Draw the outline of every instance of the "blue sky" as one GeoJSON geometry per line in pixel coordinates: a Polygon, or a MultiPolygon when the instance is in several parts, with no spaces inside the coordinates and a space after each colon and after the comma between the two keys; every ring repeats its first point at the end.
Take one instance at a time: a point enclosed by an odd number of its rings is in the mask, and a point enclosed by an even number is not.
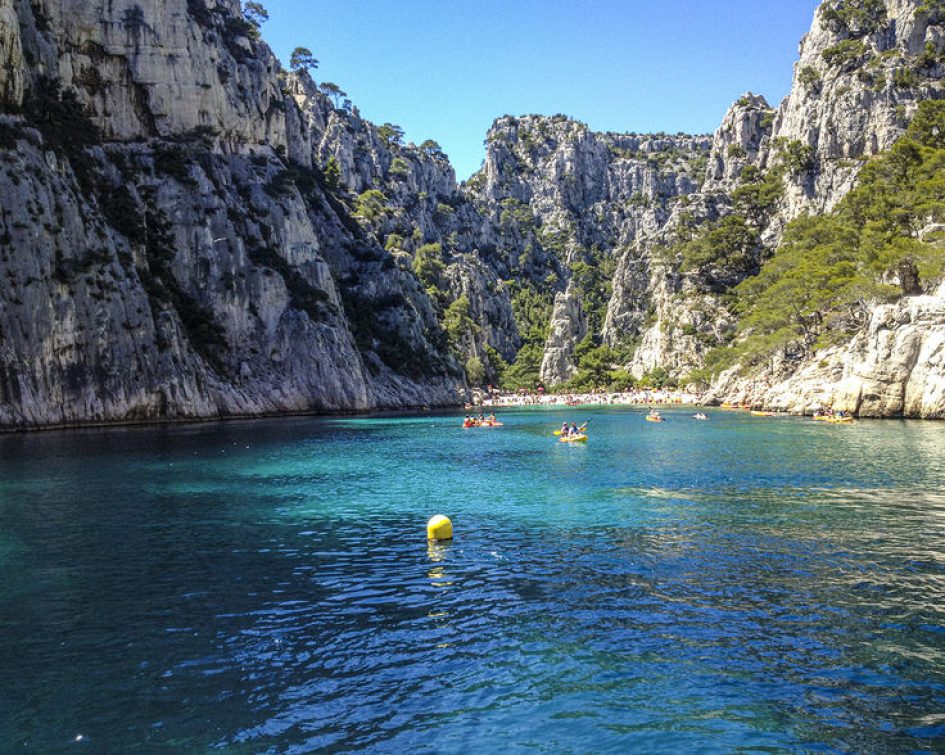
{"type": "Polygon", "coordinates": [[[450,157],[461,181],[478,169],[484,156],[483,140],[493,120],[502,115],[565,113],[600,131],[709,133],[716,129],[729,105],[748,89],[776,104],[788,93],[800,38],[809,29],[818,0],[598,0],[592,3],[561,0],[488,0],[462,2],[456,0],[263,0],[271,15],[263,34],[284,64],[295,46],[309,47],[320,62],[313,78],[341,85],[366,119],[400,125],[410,141],[437,140],[450,157]]]}

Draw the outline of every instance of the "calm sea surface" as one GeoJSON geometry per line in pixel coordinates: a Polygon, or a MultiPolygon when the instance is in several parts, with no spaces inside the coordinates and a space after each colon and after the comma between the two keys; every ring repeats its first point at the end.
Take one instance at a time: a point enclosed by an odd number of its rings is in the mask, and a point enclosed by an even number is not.
{"type": "Polygon", "coordinates": [[[660,426],[629,410],[504,413],[505,428],[462,430],[456,416],[261,421],[178,427],[0,436],[0,752],[289,752],[362,750],[407,752],[816,750],[872,752],[945,751],[945,424],[891,421],[844,426],[716,412],[700,423],[681,410],[660,426]],[[550,433],[565,417],[591,420],[587,446],[559,445],[550,433]],[[424,524],[437,512],[451,516],[456,536],[452,544],[427,545],[424,524]]]}

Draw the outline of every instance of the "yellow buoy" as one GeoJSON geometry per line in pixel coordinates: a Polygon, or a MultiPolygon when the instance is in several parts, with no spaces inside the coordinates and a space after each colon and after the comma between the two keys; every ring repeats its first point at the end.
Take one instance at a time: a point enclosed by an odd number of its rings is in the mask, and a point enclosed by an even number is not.
{"type": "Polygon", "coordinates": [[[448,540],[453,538],[453,532],[451,520],[447,517],[442,515],[436,515],[429,520],[427,527],[428,540],[448,540]]]}

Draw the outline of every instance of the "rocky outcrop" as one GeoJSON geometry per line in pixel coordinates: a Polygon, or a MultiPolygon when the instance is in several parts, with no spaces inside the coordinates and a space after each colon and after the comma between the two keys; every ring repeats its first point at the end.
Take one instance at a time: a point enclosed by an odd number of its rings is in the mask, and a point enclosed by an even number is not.
{"type": "Polygon", "coordinates": [[[24,62],[19,22],[12,0],[0,0],[0,107],[16,109],[22,104],[25,89],[24,62]]]}
{"type": "MultiPolygon", "coordinates": [[[[582,124],[562,116],[497,119],[489,133],[484,167],[468,183],[464,189],[487,223],[479,235],[480,249],[495,248],[498,252],[482,256],[503,277],[516,277],[546,299],[554,324],[546,344],[541,379],[551,386],[573,374],[575,345],[589,330],[597,340],[620,346],[633,339],[651,304],[649,255],[641,252],[641,240],[657,234],[702,182],[711,141],[708,137],[595,133],[582,124]],[[577,316],[578,309],[558,304],[572,301],[580,294],[582,322],[565,323],[566,317],[577,316]]],[[[519,312],[520,326],[528,327],[527,319],[519,312]]]]}
{"type": "Polygon", "coordinates": [[[909,297],[896,304],[880,306],[874,311],[866,329],[849,344],[820,352],[815,359],[801,365],[774,364],[766,371],[746,378],[735,369],[724,375],[713,391],[712,397],[788,412],[805,413],[828,409],[841,410],[863,417],[898,417],[945,418],[945,289],[945,284],[932,294],[909,297]]]}
{"type": "Polygon", "coordinates": [[[705,181],[700,190],[701,195],[719,192],[731,192],[738,184],[745,167],[749,165],[759,167],[765,152],[769,145],[775,113],[763,96],[748,92],[729,108],[719,128],[713,136],[705,181]]]}
{"type": "MultiPolygon", "coordinates": [[[[713,139],[706,181],[686,209],[690,226],[743,210],[734,206],[730,198],[745,182],[746,168],[760,178],[779,170],[782,194],[760,223],[758,261],[773,253],[788,222],[802,214],[827,212],[854,187],[858,172],[867,158],[890,148],[906,129],[919,101],[943,96],[941,79],[945,72],[945,16],[933,6],[913,0],[827,0],[817,9],[811,31],[803,38],[791,93],[774,112],[762,98],[747,93],[728,111],[713,139]]],[[[689,274],[666,276],[657,272],[647,284],[618,275],[610,308],[614,323],[634,324],[621,314],[627,309],[620,299],[638,300],[648,290],[654,315],[630,366],[637,376],[660,365],[682,377],[700,366],[707,347],[725,343],[735,323],[711,286],[702,285],[689,274]],[[719,323],[722,327],[702,328],[699,321],[719,323]]],[[[647,249],[673,242],[679,216],[666,223],[664,232],[644,242],[632,255],[638,259],[646,257],[647,249]]],[[[617,270],[633,270],[632,258],[617,270]]]]}
{"type": "Polygon", "coordinates": [[[540,370],[540,378],[542,382],[552,385],[563,383],[573,376],[576,371],[574,355],[576,344],[582,340],[587,333],[587,319],[582,306],[580,294],[572,282],[565,291],[558,293],[555,299],[549,335],[545,345],[544,355],[540,370]]]}
{"type": "Polygon", "coordinates": [[[275,76],[279,64],[242,15],[238,0],[177,0],[167,3],[118,0],[106,4],[98,0],[78,0],[65,3],[50,0],[38,0],[32,4],[40,32],[35,47],[39,74],[59,81],[62,88],[77,91],[107,141],[177,135],[198,129],[215,131],[224,143],[236,150],[259,144],[285,148],[286,138],[284,95],[275,76]]]}
{"type": "Polygon", "coordinates": [[[808,163],[796,175],[785,205],[784,218],[790,219],[805,211],[827,211],[850,190],[863,159],[890,148],[907,127],[919,100],[942,97],[941,78],[944,72],[945,37],[937,11],[921,10],[932,6],[911,0],[887,0],[860,4],[828,0],[819,7],[811,29],[802,42],[791,92],[779,109],[775,120],[771,159],[794,143],[810,149],[808,163]],[[846,9],[861,6],[868,10],[862,18],[846,9]]]}

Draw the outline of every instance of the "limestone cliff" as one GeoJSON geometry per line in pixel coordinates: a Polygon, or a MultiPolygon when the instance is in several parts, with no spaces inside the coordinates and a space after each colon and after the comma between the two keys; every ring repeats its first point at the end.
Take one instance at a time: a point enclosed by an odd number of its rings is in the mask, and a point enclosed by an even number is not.
{"type": "Polygon", "coordinates": [[[650,327],[645,329],[631,366],[637,375],[661,366],[681,377],[701,366],[706,351],[730,339],[736,321],[719,297],[740,280],[756,271],[778,245],[786,223],[804,213],[826,212],[851,190],[866,159],[889,149],[906,129],[920,101],[943,97],[942,78],[945,73],[944,13],[937,5],[911,0],[830,0],[818,7],[811,30],[802,40],[791,93],[774,111],[762,99],[748,93],[732,107],[713,139],[707,177],[699,193],[692,197],[681,235],[679,217],[669,220],[663,233],[651,238],[619,268],[637,273],[626,284],[618,274],[611,311],[624,309],[620,297],[638,302],[649,292],[655,313],[650,327]],[[745,216],[757,233],[754,261],[743,270],[680,270],[679,258],[655,268],[648,281],[641,281],[639,258],[645,260],[648,248],[673,244],[694,227],[722,216],[745,216]],[[739,193],[768,179],[778,185],[777,198],[762,212],[738,203],[739,193]]]}
{"type": "Polygon", "coordinates": [[[466,390],[462,374],[443,346],[433,305],[415,277],[370,237],[305,158],[313,138],[293,99],[285,96],[278,63],[234,3],[210,0],[33,2],[3,0],[0,81],[4,114],[0,119],[0,246],[5,274],[0,283],[0,425],[12,426],[203,417],[457,402],[466,390]]]}
{"type": "Polygon", "coordinates": [[[866,328],[848,344],[819,352],[815,359],[799,366],[791,365],[747,377],[739,375],[736,368],[725,374],[713,389],[716,398],[789,412],[804,413],[830,409],[847,411],[862,417],[898,417],[945,418],[945,291],[944,284],[931,294],[908,297],[896,304],[879,306],[873,311],[866,328]]]}
{"type": "MultiPolygon", "coordinates": [[[[585,125],[563,116],[500,118],[489,132],[484,166],[464,188],[485,219],[482,248],[495,250],[483,257],[503,278],[513,277],[547,303],[544,310],[548,317],[541,379],[555,385],[574,373],[574,353],[577,341],[588,335],[620,346],[632,339],[651,302],[647,289],[649,258],[637,255],[640,240],[658,232],[702,182],[711,141],[708,137],[595,133],[585,125]],[[630,291],[637,297],[623,296],[615,306],[611,294],[619,288],[613,277],[619,268],[620,294],[630,291]],[[586,320],[565,325],[566,312],[586,320]],[[624,261],[636,255],[637,265],[624,261]]],[[[520,302],[530,300],[520,295],[517,315],[521,330],[529,327],[529,316],[520,302]]]]}
{"type": "MultiPolygon", "coordinates": [[[[456,403],[466,397],[466,381],[495,382],[505,363],[528,354],[525,384],[560,384],[577,374],[580,355],[597,343],[610,347],[615,367],[682,378],[703,366],[708,350],[731,341],[738,317],[730,308],[733,287],[756,274],[779,246],[786,224],[803,213],[829,211],[851,190],[866,159],[887,149],[902,135],[921,101],[941,97],[945,66],[945,7],[920,0],[825,0],[801,46],[791,94],[776,108],[752,92],[738,98],[713,136],[596,133],[567,116],[500,116],[487,135],[483,168],[462,185],[436,141],[408,144],[397,126],[367,122],[356,107],[303,71],[285,73],[236,0],[0,0],[0,411],[0,426],[31,426],[456,403]]],[[[723,374],[714,394],[797,411],[827,402],[869,415],[942,416],[941,289],[873,308],[852,340],[804,361],[782,360],[751,377],[723,374]]]]}

